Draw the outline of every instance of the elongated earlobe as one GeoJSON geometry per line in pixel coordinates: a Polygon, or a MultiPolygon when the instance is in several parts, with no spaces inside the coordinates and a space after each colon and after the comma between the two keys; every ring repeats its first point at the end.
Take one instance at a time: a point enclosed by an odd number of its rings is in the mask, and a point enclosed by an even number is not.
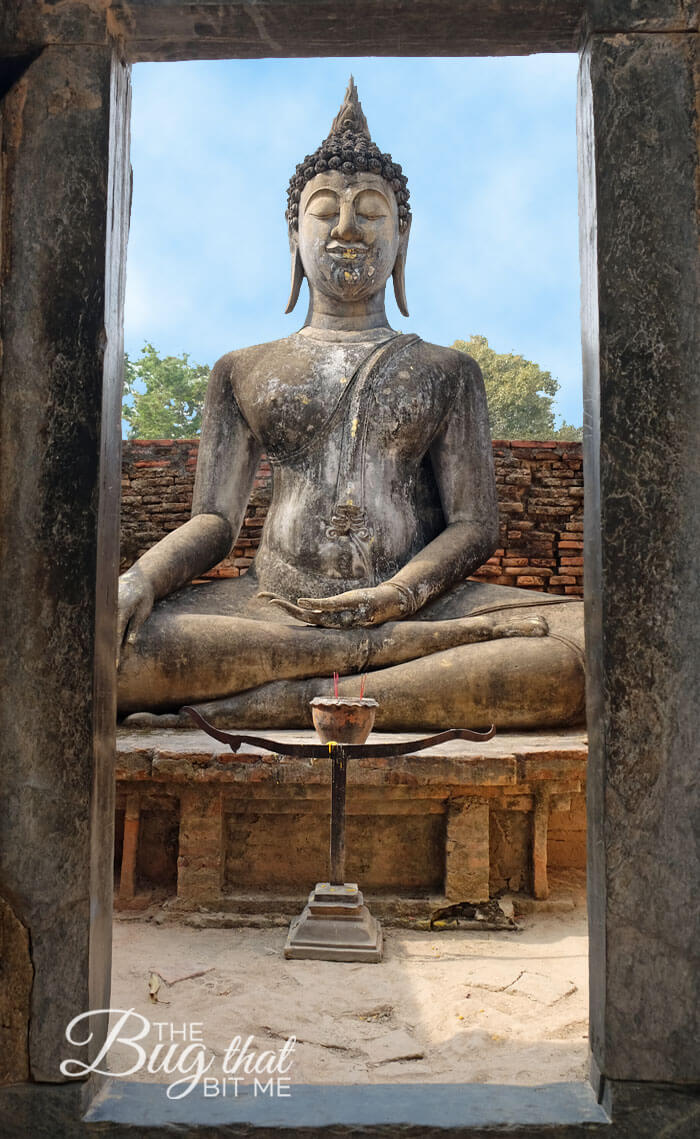
{"type": "Polygon", "coordinates": [[[408,225],[401,238],[392,274],[393,285],[396,302],[400,313],[405,317],[409,316],[407,304],[405,285],[405,270],[408,240],[410,229],[410,217],[408,225]]]}
{"type": "Polygon", "coordinates": [[[392,275],[393,285],[396,302],[400,313],[405,317],[409,317],[405,288],[405,251],[398,253],[392,275]]]}
{"type": "Polygon", "coordinates": [[[304,275],[304,271],[300,255],[297,241],[290,242],[291,248],[291,287],[289,299],[285,311],[286,314],[291,313],[295,307],[298,299],[304,275]]]}

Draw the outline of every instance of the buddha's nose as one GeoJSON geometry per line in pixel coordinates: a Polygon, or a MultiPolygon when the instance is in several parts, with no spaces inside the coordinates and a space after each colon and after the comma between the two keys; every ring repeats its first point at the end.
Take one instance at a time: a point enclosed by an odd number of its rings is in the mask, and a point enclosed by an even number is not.
{"type": "Polygon", "coordinates": [[[341,202],[338,222],[331,232],[331,237],[337,240],[345,242],[353,242],[361,240],[362,235],[359,229],[353,203],[351,202],[341,202]]]}

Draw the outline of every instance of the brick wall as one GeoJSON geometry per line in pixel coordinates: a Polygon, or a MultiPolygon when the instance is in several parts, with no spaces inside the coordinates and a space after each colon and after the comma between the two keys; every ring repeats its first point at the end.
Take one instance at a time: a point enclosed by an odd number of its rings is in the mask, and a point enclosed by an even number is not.
{"type": "MultiPolygon", "coordinates": [[[[583,551],[583,485],[581,444],[564,442],[493,441],[500,512],[500,547],[476,575],[476,579],[557,593],[582,595],[583,551]]],[[[123,443],[121,537],[121,572],[127,568],[155,542],[189,518],[198,447],[197,440],[130,440],[123,443]]],[[[257,547],[270,499],[271,477],[269,462],[262,460],[239,537],[229,556],[205,576],[212,577],[238,576],[246,572],[257,547]]]]}
{"type": "Polygon", "coordinates": [[[486,564],[474,575],[476,579],[561,594],[583,595],[583,490],[582,445],[578,442],[548,441],[507,441],[495,440],[493,444],[500,518],[500,546],[486,564]]]}

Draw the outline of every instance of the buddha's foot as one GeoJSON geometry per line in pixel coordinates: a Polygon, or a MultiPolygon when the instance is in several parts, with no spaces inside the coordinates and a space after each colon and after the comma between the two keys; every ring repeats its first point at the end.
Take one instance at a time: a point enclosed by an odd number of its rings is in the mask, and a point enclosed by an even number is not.
{"type": "Polygon", "coordinates": [[[193,728],[197,727],[187,713],[181,712],[158,714],[147,712],[132,713],[123,720],[120,726],[134,730],[148,730],[172,728],[193,728]]]}
{"type": "Polygon", "coordinates": [[[538,615],[527,617],[513,617],[495,622],[493,628],[495,637],[544,637],[548,635],[549,627],[544,617],[538,615]]]}

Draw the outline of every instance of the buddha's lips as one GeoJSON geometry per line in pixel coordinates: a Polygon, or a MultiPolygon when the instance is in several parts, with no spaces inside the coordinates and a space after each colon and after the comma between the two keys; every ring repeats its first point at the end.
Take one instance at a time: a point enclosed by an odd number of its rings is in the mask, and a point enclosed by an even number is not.
{"type": "Polygon", "coordinates": [[[343,261],[354,260],[367,254],[368,250],[366,246],[360,244],[356,245],[343,245],[336,243],[329,243],[326,247],[326,251],[332,258],[343,261]]]}

